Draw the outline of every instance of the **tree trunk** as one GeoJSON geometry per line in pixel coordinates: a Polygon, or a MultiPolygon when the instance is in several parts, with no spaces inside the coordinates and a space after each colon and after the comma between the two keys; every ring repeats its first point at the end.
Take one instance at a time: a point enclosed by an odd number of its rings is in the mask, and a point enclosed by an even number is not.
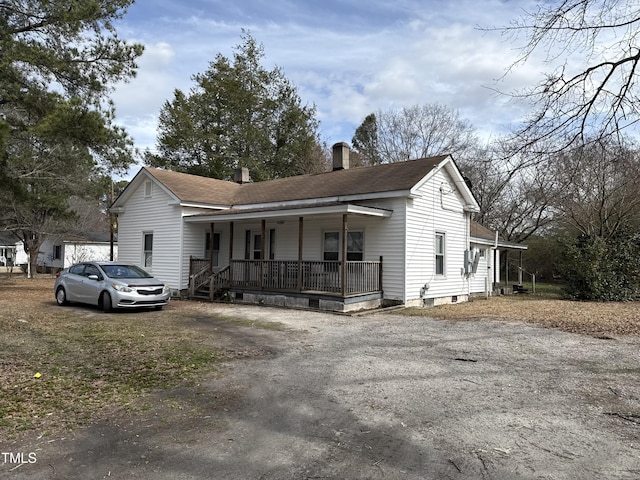
{"type": "Polygon", "coordinates": [[[27,278],[35,278],[37,271],[37,263],[39,251],[44,239],[40,235],[36,233],[30,232],[25,232],[23,238],[25,250],[28,255],[28,259],[27,278]]]}

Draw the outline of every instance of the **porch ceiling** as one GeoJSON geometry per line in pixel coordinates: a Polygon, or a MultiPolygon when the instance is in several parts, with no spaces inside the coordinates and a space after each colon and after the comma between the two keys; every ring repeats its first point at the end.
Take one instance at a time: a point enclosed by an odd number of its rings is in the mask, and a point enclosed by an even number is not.
{"type": "Polygon", "coordinates": [[[185,222],[194,223],[203,223],[225,221],[248,220],[272,218],[280,218],[334,214],[352,214],[376,217],[390,217],[393,211],[379,208],[357,205],[349,203],[334,203],[328,204],[320,204],[312,206],[290,207],[271,207],[240,209],[230,209],[208,214],[198,214],[184,217],[185,222]]]}

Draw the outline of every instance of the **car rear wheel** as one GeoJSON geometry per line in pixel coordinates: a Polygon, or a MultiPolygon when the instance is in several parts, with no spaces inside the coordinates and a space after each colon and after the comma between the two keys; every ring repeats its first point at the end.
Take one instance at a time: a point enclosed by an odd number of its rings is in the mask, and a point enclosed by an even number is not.
{"type": "Polygon", "coordinates": [[[106,292],[103,292],[101,302],[103,311],[106,313],[110,313],[112,310],[112,303],[110,295],[106,292]]]}
{"type": "Polygon", "coordinates": [[[56,292],[56,301],[58,305],[63,306],[68,304],[68,301],[66,297],[66,292],[64,288],[63,287],[59,287],[56,292]]]}

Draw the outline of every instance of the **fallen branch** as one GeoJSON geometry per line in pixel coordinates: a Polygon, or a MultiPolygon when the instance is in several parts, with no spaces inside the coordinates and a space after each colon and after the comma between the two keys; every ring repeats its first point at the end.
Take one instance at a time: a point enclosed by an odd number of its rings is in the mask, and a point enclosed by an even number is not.
{"type": "Polygon", "coordinates": [[[603,412],[604,415],[615,416],[616,416],[625,420],[631,422],[638,424],[640,424],[640,415],[632,414],[625,414],[617,412],[603,412]]]}

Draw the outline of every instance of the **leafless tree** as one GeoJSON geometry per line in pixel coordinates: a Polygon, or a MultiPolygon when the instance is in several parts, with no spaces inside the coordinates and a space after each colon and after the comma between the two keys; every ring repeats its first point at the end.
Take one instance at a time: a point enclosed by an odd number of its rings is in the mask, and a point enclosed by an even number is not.
{"type": "Polygon", "coordinates": [[[403,108],[380,111],[376,114],[377,132],[377,146],[379,150],[379,156],[382,162],[396,162],[442,154],[451,154],[456,158],[460,158],[471,148],[477,144],[477,140],[474,127],[468,120],[461,118],[458,112],[448,107],[438,104],[427,104],[403,108]]]}
{"type": "Polygon", "coordinates": [[[636,127],[640,118],[640,101],[638,88],[640,53],[640,3],[623,0],[558,0],[549,2],[540,2],[536,11],[527,12],[508,26],[494,29],[500,31],[511,40],[521,43],[523,35],[525,41],[518,59],[509,68],[509,72],[531,59],[534,54],[544,54],[551,69],[537,85],[513,95],[532,103],[534,109],[516,136],[519,148],[548,153],[549,143],[553,144],[558,152],[584,143],[617,136],[636,127]]]}
{"type": "Polygon", "coordinates": [[[497,140],[470,156],[460,164],[462,171],[469,179],[472,185],[472,190],[480,206],[480,213],[475,217],[479,222],[492,229],[499,231],[501,237],[511,241],[524,241],[534,234],[539,233],[552,223],[554,216],[555,180],[548,167],[549,158],[532,162],[524,153],[514,155],[506,160],[505,148],[509,146],[503,141],[497,140]]]}
{"type": "Polygon", "coordinates": [[[585,235],[609,239],[623,229],[632,228],[636,230],[640,228],[640,178],[637,174],[640,170],[640,154],[632,145],[600,141],[559,157],[550,167],[558,183],[558,193],[557,208],[564,224],[571,229],[585,235]]]}

